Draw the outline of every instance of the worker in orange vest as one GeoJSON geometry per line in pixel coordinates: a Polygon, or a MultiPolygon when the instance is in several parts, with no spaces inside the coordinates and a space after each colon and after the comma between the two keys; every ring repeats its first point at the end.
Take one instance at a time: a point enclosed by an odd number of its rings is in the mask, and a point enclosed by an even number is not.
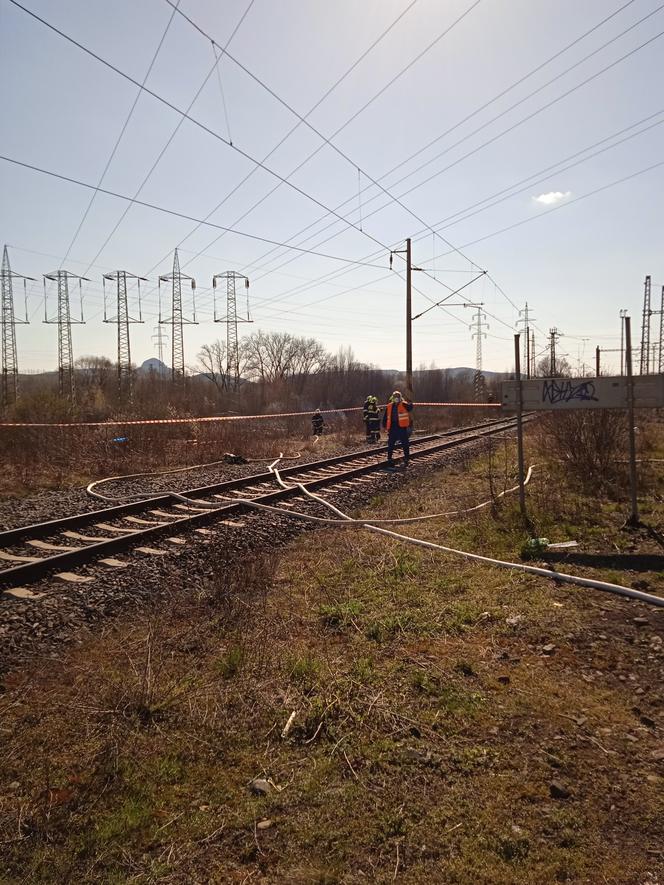
{"type": "Polygon", "coordinates": [[[397,442],[401,442],[404,455],[404,467],[408,466],[410,449],[409,444],[409,431],[412,421],[411,414],[413,407],[412,403],[405,401],[400,391],[394,391],[383,415],[382,424],[386,428],[388,437],[387,466],[393,468],[393,451],[397,442]]]}

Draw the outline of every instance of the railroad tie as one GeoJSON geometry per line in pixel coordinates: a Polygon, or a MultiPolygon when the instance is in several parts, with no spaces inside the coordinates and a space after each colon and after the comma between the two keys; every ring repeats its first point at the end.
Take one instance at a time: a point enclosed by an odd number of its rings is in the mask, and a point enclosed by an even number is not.
{"type": "Polygon", "coordinates": [[[139,546],[135,548],[138,551],[147,555],[158,556],[164,556],[169,554],[169,551],[167,550],[145,546],[139,546]]]}
{"type": "Polygon", "coordinates": [[[101,529],[105,531],[128,536],[129,535],[138,533],[141,529],[132,529],[128,527],[121,527],[113,526],[107,523],[99,523],[94,526],[101,529]]]}
{"type": "Polygon", "coordinates": [[[71,572],[62,572],[56,573],[55,577],[66,582],[73,583],[86,583],[93,582],[94,578],[89,576],[81,575],[71,572]]]}
{"type": "Polygon", "coordinates": [[[108,567],[115,568],[123,568],[128,566],[128,562],[109,557],[111,558],[104,558],[99,560],[100,563],[108,567]]]}
{"type": "Polygon", "coordinates": [[[17,587],[5,590],[4,589],[3,594],[20,599],[37,599],[41,598],[46,594],[40,593],[36,593],[25,587],[17,587]]]}
{"type": "Polygon", "coordinates": [[[190,506],[183,504],[176,504],[172,505],[179,510],[187,512],[196,513],[202,513],[209,512],[207,508],[199,508],[190,506]]]}
{"type": "Polygon", "coordinates": [[[40,561],[41,557],[21,556],[23,555],[12,554],[5,551],[0,551],[0,559],[11,562],[36,562],[40,561]]]}
{"type": "Polygon", "coordinates": [[[29,539],[26,543],[39,549],[53,551],[70,552],[76,548],[71,546],[54,544],[35,539],[29,539]]]}
{"type": "Polygon", "coordinates": [[[98,543],[109,540],[109,537],[99,536],[90,536],[79,533],[75,531],[62,531],[63,536],[72,539],[92,543],[98,543]]]}

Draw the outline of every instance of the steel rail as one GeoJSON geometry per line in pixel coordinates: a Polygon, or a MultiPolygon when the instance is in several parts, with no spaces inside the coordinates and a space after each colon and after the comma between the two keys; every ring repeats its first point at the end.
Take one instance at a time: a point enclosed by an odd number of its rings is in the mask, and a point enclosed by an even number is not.
{"type": "MultiPolygon", "coordinates": [[[[0,550],[27,540],[45,538],[65,530],[76,529],[102,521],[107,521],[142,512],[153,507],[165,506],[178,502],[168,491],[140,500],[113,506],[7,530],[0,532],[0,550]]],[[[279,473],[284,477],[314,472],[343,463],[386,453],[387,446],[374,447],[367,449],[283,468],[279,473]]],[[[186,490],[180,493],[188,497],[200,497],[274,481],[274,475],[267,471],[260,473],[186,490]]],[[[502,424],[511,419],[502,418],[421,437],[411,441],[411,452],[413,455],[419,446],[431,441],[502,424]]]]}
{"type": "MultiPolygon", "coordinates": [[[[201,528],[233,514],[242,513],[250,508],[241,501],[222,504],[218,507],[139,529],[127,528],[125,534],[95,542],[31,562],[21,563],[0,571],[0,585],[4,588],[37,581],[54,571],[76,567],[164,536],[170,536],[185,529],[201,528]]],[[[509,430],[515,426],[515,419],[504,419],[487,428],[483,425],[457,429],[446,434],[456,437],[433,445],[411,450],[411,459],[420,458],[509,430]]],[[[26,527],[23,531],[48,527],[50,535],[61,531],[64,523],[71,527],[71,521],[83,516],[92,518],[93,523],[125,515],[129,506],[135,512],[150,510],[157,502],[163,505],[179,500],[172,496],[163,495],[158,497],[50,522],[26,527]]],[[[384,460],[373,461],[336,473],[318,477],[302,483],[305,488],[313,490],[354,479],[384,467],[384,460]]],[[[352,455],[340,456],[280,471],[281,476],[313,472],[323,465],[330,466],[331,462],[353,461],[368,454],[377,455],[381,450],[374,449],[352,455]]],[[[230,492],[230,486],[256,485],[255,476],[205,487],[183,493],[186,497],[217,494],[219,489],[230,492]]],[[[269,504],[302,494],[300,487],[292,486],[251,497],[254,502],[269,504]]],[[[20,529],[0,534],[0,541],[9,534],[13,535],[15,545],[20,529]]],[[[274,479],[273,474],[267,473],[258,476],[274,479]]]]}

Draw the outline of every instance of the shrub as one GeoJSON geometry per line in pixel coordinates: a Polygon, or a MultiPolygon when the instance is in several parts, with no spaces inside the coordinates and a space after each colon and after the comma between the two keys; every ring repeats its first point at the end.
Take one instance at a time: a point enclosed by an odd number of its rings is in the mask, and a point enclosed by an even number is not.
{"type": "Polygon", "coordinates": [[[564,462],[566,471],[577,479],[581,484],[605,487],[615,484],[624,473],[624,466],[619,462],[627,457],[627,421],[624,412],[609,410],[579,410],[547,414],[543,417],[540,426],[540,431],[544,437],[544,448],[564,462]]]}

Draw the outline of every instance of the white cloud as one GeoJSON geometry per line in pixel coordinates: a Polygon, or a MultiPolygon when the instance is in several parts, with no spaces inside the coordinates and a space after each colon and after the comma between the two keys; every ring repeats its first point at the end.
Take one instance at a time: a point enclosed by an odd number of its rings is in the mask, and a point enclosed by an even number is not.
{"type": "Polygon", "coordinates": [[[571,197],[571,191],[564,192],[556,191],[551,191],[532,198],[535,203],[547,206],[555,205],[571,197]]]}

